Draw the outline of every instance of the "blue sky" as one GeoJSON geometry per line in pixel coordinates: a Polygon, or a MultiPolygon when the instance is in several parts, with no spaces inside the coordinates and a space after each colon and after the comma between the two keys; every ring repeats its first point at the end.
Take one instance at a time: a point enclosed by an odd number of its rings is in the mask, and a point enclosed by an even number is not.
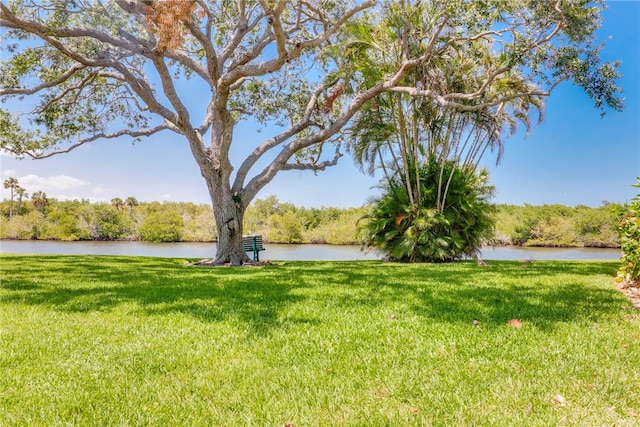
{"type": "MultiPolygon", "coordinates": [[[[608,1],[599,37],[607,42],[603,55],[605,60],[621,59],[624,77],[619,84],[624,87],[625,109],[622,113],[612,111],[602,118],[590,99],[578,88],[565,81],[547,101],[545,121],[534,128],[528,137],[521,131],[506,141],[506,150],[500,165],[496,167],[494,155],[486,155],[484,162],[498,191],[493,202],[513,204],[553,204],[600,206],[603,201],[628,202],[638,191],[631,186],[640,174],[640,0],[608,1]]],[[[95,201],[108,201],[115,197],[125,198],[132,195],[141,201],[185,201],[210,204],[208,192],[185,141],[172,133],[164,133],[134,145],[128,140],[107,140],[95,142],[65,154],[42,160],[17,160],[5,154],[0,155],[1,178],[15,177],[28,192],[45,191],[49,197],[64,199],[86,198],[95,201]]],[[[360,206],[377,193],[377,179],[361,174],[346,154],[337,166],[317,174],[297,171],[283,172],[259,194],[258,199],[274,194],[282,202],[291,202],[299,206],[360,206]]],[[[235,140],[248,146],[264,137],[248,126],[236,130],[235,140]]],[[[8,191],[2,188],[0,198],[9,198],[8,191]]]]}

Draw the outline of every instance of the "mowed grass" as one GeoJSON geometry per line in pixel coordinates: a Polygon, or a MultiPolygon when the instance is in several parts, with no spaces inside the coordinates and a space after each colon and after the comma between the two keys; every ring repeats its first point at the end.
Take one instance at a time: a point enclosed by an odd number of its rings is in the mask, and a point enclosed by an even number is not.
{"type": "Polygon", "coordinates": [[[493,261],[488,269],[471,263],[406,265],[373,261],[343,262],[279,262],[272,266],[244,268],[186,267],[183,260],[134,257],[80,256],[0,256],[0,426],[246,426],[339,426],[343,425],[390,426],[497,426],[602,425],[631,426],[640,424],[640,315],[613,285],[617,262],[541,262],[493,261]],[[510,319],[520,319],[522,328],[506,325],[510,319]]]}

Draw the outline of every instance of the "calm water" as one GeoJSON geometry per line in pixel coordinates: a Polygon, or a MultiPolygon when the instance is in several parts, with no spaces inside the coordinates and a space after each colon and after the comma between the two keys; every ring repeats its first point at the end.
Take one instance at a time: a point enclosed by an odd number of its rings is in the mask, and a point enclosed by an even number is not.
{"type": "MultiPolygon", "coordinates": [[[[2,240],[0,244],[0,253],[39,254],[84,254],[145,256],[191,258],[212,258],[215,254],[215,243],[159,243],[137,242],[100,242],[12,241],[2,240]]],[[[483,259],[490,260],[616,260],[620,258],[620,249],[579,248],[553,248],[487,247],[482,252],[483,259]]],[[[363,253],[358,246],[316,245],[296,245],[266,244],[267,251],[260,251],[260,260],[353,260],[378,259],[381,257],[374,253],[363,253]]]]}

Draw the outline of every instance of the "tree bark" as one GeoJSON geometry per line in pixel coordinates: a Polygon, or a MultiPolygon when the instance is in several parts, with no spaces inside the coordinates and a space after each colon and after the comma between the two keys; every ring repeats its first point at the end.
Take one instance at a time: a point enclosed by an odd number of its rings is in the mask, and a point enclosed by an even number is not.
{"type": "Polygon", "coordinates": [[[243,230],[243,219],[246,207],[242,200],[240,195],[232,193],[227,180],[225,180],[217,173],[215,172],[204,177],[207,184],[212,202],[217,234],[217,248],[215,257],[212,262],[213,265],[231,264],[233,266],[239,266],[251,260],[244,249],[242,240],[243,230]]]}

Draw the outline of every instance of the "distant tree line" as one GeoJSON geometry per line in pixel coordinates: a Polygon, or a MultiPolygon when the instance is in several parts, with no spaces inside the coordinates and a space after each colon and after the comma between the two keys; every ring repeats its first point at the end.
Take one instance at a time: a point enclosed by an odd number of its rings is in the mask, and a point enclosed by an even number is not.
{"type": "MultiPolygon", "coordinates": [[[[133,196],[126,199],[114,198],[110,202],[92,203],[87,200],[62,201],[40,194],[35,200],[25,201],[6,200],[0,203],[0,239],[43,240],[75,241],[80,240],[136,240],[156,242],[173,242],[180,241],[207,242],[216,240],[213,212],[211,206],[186,202],[138,202],[133,196]]],[[[255,201],[248,210],[245,219],[245,229],[248,234],[262,234],[266,241],[274,243],[312,243],[357,244],[356,231],[357,220],[366,213],[366,208],[311,208],[297,207],[290,203],[281,203],[274,195],[255,201]]]]}
{"type": "MultiPolygon", "coordinates": [[[[136,240],[156,242],[190,241],[199,242],[216,241],[212,208],[208,205],[185,202],[138,202],[133,196],[126,199],[114,198],[111,202],[91,203],[87,200],[62,201],[47,197],[43,192],[36,192],[31,200],[5,200],[0,203],[0,238],[30,240],[136,240]]],[[[493,240],[486,243],[499,245],[587,247],[620,247],[618,226],[626,206],[615,203],[604,203],[599,207],[551,205],[533,206],[497,205],[495,210],[496,228],[493,240]]],[[[268,243],[304,243],[359,244],[358,229],[360,219],[370,213],[370,207],[350,208],[323,207],[319,208],[298,207],[291,203],[282,203],[274,195],[254,201],[248,209],[244,219],[245,234],[261,234],[268,243]]]]}
{"type": "Polygon", "coordinates": [[[494,244],[501,245],[558,247],[592,247],[615,248],[620,247],[620,241],[618,227],[625,206],[620,204],[604,202],[602,206],[594,208],[581,205],[570,207],[557,204],[536,206],[530,205],[519,206],[502,204],[496,206],[496,228],[494,240],[494,244]]]}

